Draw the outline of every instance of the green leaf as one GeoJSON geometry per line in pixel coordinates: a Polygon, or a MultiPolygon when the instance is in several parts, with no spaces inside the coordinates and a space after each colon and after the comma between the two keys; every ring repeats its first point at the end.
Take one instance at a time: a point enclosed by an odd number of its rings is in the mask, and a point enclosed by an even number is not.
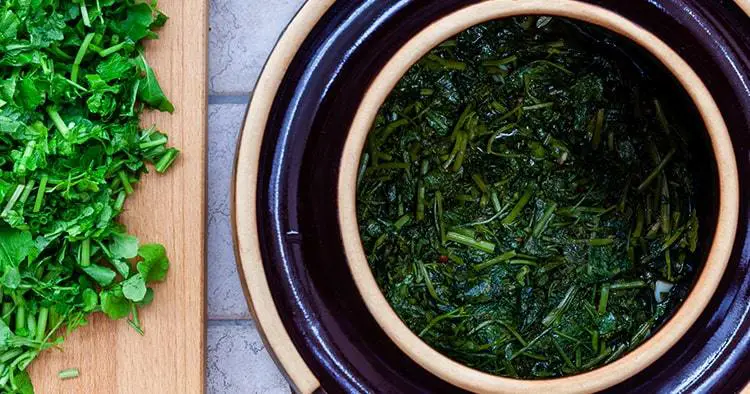
{"type": "Polygon", "coordinates": [[[95,310],[99,302],[99,297],[96,291],[87,287],[82,293],[83,305],[85,311],[90,312],[95,310]]]}
{"type": "Polygon", "coordinates": [[[114,320],[123,318],[128,316],[130,312],[130,303],[124,296],[121,288],[119,286],[112,289],[103,291],[100,293],[102,310],[108,317],[114,320]]]}
{"type": "Polygon", "coordinates": [[[156,16],[153,23],[151,27],[153,29],[157,29],[163,27],[167,22],[169,18],[167,15],[160,11],[157,11],[156,16]]]}
{"type": "Polygon", "coordinates": [[[108,58],[97,66],[96,70],[101,79],[108,82],[118,79],[125,79],[132,76],[132,72],[135,68],[135,66],[131,60],[117,53],[107,57],[108,58]]]}
{"type": "Polygon", "coordinates": [[[28,110],[36,110],[44,101],[44,97],[37,87],[36,84],[35,78],[31,77],[27,77],[22,79],[17,91],[16,102],[28,110]]]}
{"type": "Polygon", "coordinates": [[[25,371],[19,371],[14,376],[13,383],[16,389],[15,394],[34,394],[34,390],[32,382],[27,372],[25,371]]]}
{"type": "Polygon", "coordinates": [[[58,13],[53,13],[37,22],[31,23],[28,29],[31,37],[31,41],[32,45],[40,47],[49,47],[53,42],[61,41],[65,38],[64,31],[66,26],[64,16],[58,13]]]}
{"type": "Polygon", "coordinates": [[[135,274],[130,278],[123,282],[122,283],[122,291],[124,296],[128,299],[135,302],[139,302],[143,300],[147,292],[146,284],[141,274],[135,274]]]}
{"type": "Polygon", "coordinates": [[[0,318],[0,349],[5,349],[9,346],[8,344],[9,340],[13,338],[13,333],[6,323],[0,318]]]}
{"type": "Polygon", "coordinates": [[[10,289],[17,289],[21,282],[21,275],[19,271],[18,267],[12,266],[6,266],[4,274],[2,279],[2,283],[3,287],[10,289]]]}
{"type": "Polygon", "coordinates": [[[29,231],[22,231],[0,226],[0,267],[16,266],[34,250],[35,244],[29,231]]]}
{"type": "Polygon", "coordinates": [[[128,277],[130,274],[131,265],[126,261],[119,259],[114,259],[110,262],[115,268],[118,273],[124,277],[128,277]]]}
{"type": "Polygon", "coordinates": [[[161,87],[152,68],[147,63],[143,55],[140,55],[137,60],[139,68],[141,69],[144,74],[143,78],[140,82],[138,89],[138,99],[152,107],[161,111],[172,113],[174,111],[174,107],[170,101],[168,100],[161,87]]]}
{"type": "Polygon", "coordinates": [[[145,306],[151,304],[154,298],[154,293],[153,289],[149,287],[147,290],[145,295],[143,299],[139,302],[138,303],[139,306],[145,306]]]}
{"type": "Polygon", "coordinates": [[[147,244],[140,247],[138,254],[144,260],[137,264],[137,269],[147,283],[164,281],[169,267],[169,261],[166,255],[166,250],[163,245],[157,244],[147,244]]]}
{"type": "Polygon", "coordinates": [[[0,42],[8,41],[17,38],[18,28],[20,24],[20,21],[13,11],[9,10],[5,10],[0,16],[0,42]]]}
{"type": "Polygon", "coordinates": [[[153,11],[151,7],[146,3],[139,3],[127,9],[127,17],[118,28],[121,31],[129,38],[136,43],[149,35],[150,28],[154,20],[153,11]]]}
{"type": "Polygon", "coordinates": [[[94,264],[85,267],[81,267],[84,272],[85,272],[101,286],[107,286],[111,284],[114,280],[116,276],[115,272],[109,268],[94,264]]]}
{"type": "Polygon", "coordinates": [[[112,243],[110,246],[110,251],[115,259],[130,259],[136,257],[138,254],[138,239],[134,236],[128,234],[116,233],[112,237],[112,243]]]}

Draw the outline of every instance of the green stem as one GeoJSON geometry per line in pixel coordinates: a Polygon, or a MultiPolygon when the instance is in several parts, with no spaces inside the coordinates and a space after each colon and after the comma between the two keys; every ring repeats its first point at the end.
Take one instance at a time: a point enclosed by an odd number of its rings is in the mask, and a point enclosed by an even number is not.
{"type": "Polygon", "coordinates": [[[401,127],[405,126],[409,124],[409,120],[403,118],[398,120],[397,120],[388,124],[382,134],[379,136],[377,144],[378,147],[382,145],[392,133],[401,127]]]}
{"type": "Polygon", "coordinates": [[[469,139],[469,136],[462,133],[463,137],[460,145],[459,150],[456,156],[456,159],[453,165],[453,171],[458,172],[461,168],[465,159],[466,155],[466,151],[469,139]]]}
{"type": "Polygon", "coordinates": [[[542,217],[535,227],[533,231],[533,237],[537,237],[543,234],[547,227],[557,207],[557,204],[553,202],[553,203],[549,204],[542,217]]]}
{"type": "Polygon", "coordinates": [[[673,281],[672,272],[672,266],[671,255],[669,250],[665,250],[665,256],[666,272],[667,280],[672,281],[673,281]]]}
{"type": "Polygon", "coordinates": [[[524,353],[531,348],[540,340],[546,335],[553,329],[553,327],[549,327],[546,329],[536,337],[530,341],[529,342],[526,346],[519,350],[510,357],[509,360],[513,360],[514,359],[518,356],[524,353]]]}
{"type": "Polygon", "coordinates": [[[90,264],[90,239],[84,239],[81,243],[80,249],[81,251],[81,256],[80,265],[83,267],[88,267],[90,264]]]}
{"type": "Polygon", "coordinates": [[[582,366],[581,369],[586,370],[592,367],[597,365],[608,357],[610,353],[609,349],[606,349],[606,351],[582,366]]]}
{"type": "Polygon", "coordinates": [[[524,111],[530,111],[542,109],[550,107],[554,105],[554,103],[552,102],[544,102],[546,103],[534,104],[536,105],[526,106],[522,107],[524,111]]]}
{"type": "Polygon", "coordinates": [[[32,337],[37,334],[36,333],[37,327],[37,322],[36,318],[37,317],[32,314],[28,314],[27,317],[26,328],[27,326],[28,331],[32,337]]]}
{"type": "Polygon", "coordinates": [[[25,204],[29,197],[34,187],[36,182],[34,180],[30,180],[26,185],[22,194],[19,200],[23,207],[23,204],[25,204]]]}
{"type": "Polygon", "coordinates": [[[534,188],[531,186],[527,186],[523,194],[509,215],[502,220],[502,224],[507,225],[512,224],[528,203],[533,195],[534,193],[534,188]]]}
{"type": "Polygon", "coordinates": [[[49,309],[45,307],[41,307],[39,312],[39,316],[37,320],[37,328],[35,338],[37,341],[41,341],[45,339],[48,319],[49,313],[49,309]]]}
{"type": "Polygon", "coordinates": [[[127,41],[123,41],[123,42],[102,50],[98,52],[101,57],[106,57],[114,53],[119,51],[121,49],[126,45],[127,41]]]}
{"type": "Polygon", "coordinates": [[[132,194],[134,190],[131,185],[128,176],[125,172],[125,171],[122,170],[118,172],[118,176],[127,195],[132,194]]]}
{"type": "Polygon", "coordinates": [[[614,239],[612,238],[604,238],[600,239],[591,239],[588,241],[591,246],[595,246],[596,247],[601,246],[605,246],[610,245],[614,243],[614,239]]]}
{"type": "Polygon", "coordinates": [[[166,144],[168,140],[166,136],[161,136],[156,139],[139,144],[139,148],[144,149],[146,149],[166,144]]]}
{"type": "Polygon", "coordinates": [[[661,229],[665,235],[669,235],[672,229],[671,218],[670,193],[668,183],[666,176],[662,176],[662,183],[661,206],[661,229]]]}
{"type": "Polygon", "coordinates": [[[91,27],[91,23],[85,0],[82,0],[80,6],[81,15],[83,22],[86,27],[91,27]]]}
{"type": "Polygon", "coordinates": [[[426,287],[430,296],[438,302],[442,302],[437,293],[433,285],[431,278],[430,278],[425,266],[421,261],[417,261],[417,264],[420,270],[421,275],[425,282],[426,287]]]}
{"type": "Polygon", "coordinates": [[[485,182],[480,174],[474,174],[473,173],[472,178],[481,192],[484,193],[488,193],[489,190],[485,182]]]}
{"type": "Polygon", "coordinates": [[[17,306],[15,320],[15,331],[17,332],[21,329],[25,327],[26,323],[26,310],[24,305],[22,304],[21,304],[17,306]]]}
{"type": "Polygon", "coordinates": [[[0,356],[0,364],[4,364],[3,365],[23,353],[22,349],[15,348],[17,349],[12,349],[7,351],[1,355],[0,356]]]}
{"type": "Polygon", "coordinates": [[[2,320],[6,325],[10,324],[11,315],[14,307],[13,303],[9,302],[4,302],[2,305],[2,320]]]}
{"type": "Polygon", "coordinates": [[[442,166],[447,170],[456,158],[463,142],[464,137],[464,133],[460,132],[457,132],[455,138],[454,146],[447,160],[442,166]]]}
{"type": "Polygon", "coordinates": [[[642,280],[634,280],[632,281],[622,281],[614,283],[610,286],[610,290],[620,290],[633,289],[642,288],[647,286],[646,282],[642,280]]]}
{"type": "Polygon", "coordinates": [[[139,317],[139,313],[137,307],[135,303],[131,303],[130,305],[131,311],[131,319],[128,320],[128,322],[140,335],[144,335],[143,329],[141,327],[139,317]]]}
{"type": "Polygon", "coordinates": [[[484,241],[478,241],[472,237],[461,234],[455,232],[449,231],[447,234],[447,239],[458,243],[467,246],[483,251],[487,253],[493,253],[495,249],[495,244],[490,242],[484,241]]]}
{"type": "Polygon", "coordinates": [[[18,185],[4,209],[0,215],[0,217],[6,217],[11,211],[17,202],[20,198],[24,190],[25,186],[23,185],[18,185]]]}
{"type": "Polygon", "coordinates": [[[443,197],[441,192],[437,191],[435,195],[435,218],[436,226],[440,236],[441,245],[445,245],[447,238],[445,227],[443,220],[443,197]]]}
{"type": "Polygon", "coordinates": [[[643,192],[661,173],[677,151],[673,148],[654,170],[650,174],[639,186],[638,189],[639,192],[643,192]]]}
{"type": "Polygon", "coordinates": [[[603,315],[606,311],[610,290],[610,285],[606,284],[602,286],[598,307],[598,314],[603,315]]]}
{"type": "Polygon", "coordinates": [[[419,181],[418,184],[417,202],[416,217],[417,221],[420,221],[424,220],[425,214],[425,187],[422,181],[419,181]]]}
{"type": "Polygon", "coordinates": [[[475,271],[481,271],[488,268],[500,263],[507,261],[517,256],[517,252],[513,250],[503,253],[502,255],[498,256],[479,264],[473,266],[475,271]]]}
{"type": "Polygon", "coordinates": [[[601,109],[597,112],[594,131],[592,140],[592,144],[594,149],[598,149],[601,141],[601,133],[603,128],[604,120],[604,111],[605,110],[601,109]]]}
{"type": "Polygon", "coordinates": [[[488,67],[499,67],[516,61],[518,58],[516,55],[512,55],[502,59],[494,60],[486,60],[482,62],[482,65],[488,67]]]}
{"type": "Polygon", "coordinates": [[[565,353],[561,346],[558,342],[554,337],[551,337],[553,344],[564,361],[567,366],[571,368],[575,368],[575,367],[571,360],[565,353]]]}
{"type": "Polygon", "coordinates": [[[395,222],[394,223],[394,228],[398,231],[405,225],[409,223],[411,220],[411,216],[408,214],[406,214],[401,217],[395,222]]]}
{"type": "Polygon", "coordinates": [[[58,377],[63,380],[71,379],[76,378],[80,376],[80,373],[78,369],[74,368],[69,368],[71,369],[66,369],[61,371],[58,373],[58,377]]]}
{"type": "Polygon", "coordinates": [[[663,110],[659,100],[654,98],[654,104],[658,121],[664,133],[668,135],[670,132],[670,127],[663,110]]]}
{"type": "Polygon", "coordinates": [[[58,130],[63,136],[66,140],[70,131],[69,129],[57,111],[57,110],[52,107],[47,107],[47,112],[53,122],[55,126],[58,130]]]}
{"type": "Polygon", "coordinates": [[[542,321],[543,325],[552,328],[559,319],[568,307],[573,300],[575,296],[576,290],[575,286],[571,286],[568,290],[565,295],[560,302],[542,321]]]}
{"type": "Polygon", "coordinates": [[[85,37],[78,51],[73,64],[71,74],[71,81],[75,83],[77,82],[78,76],[80,70],[80,66],[91,42],[94,37],[94,33],[88,33],[85,37]]]}
{"type": "Polygon", "coordinates": [[[118,211],[122,210],[127,193],[123,191],[121,191],[118,195],[115,202],[114,206],[118,211]]]}
{"type": "Polygon", "coordinates": [[[173,164],[179,153],[179,150],[170,147],[158,162],[156,163],[155,168],[158,173],[162,173],[166,172],[169,167],[173,164]]]}
{"type": "Polygon", "coordinates": [[[463,308],[458,308],[451,311],[438,316],[432,319],[422,331],[417,335],[422,337],[433,327],[438,323],[443,320],[453,318],[459,318],[464,317],[463,313],[463,308]]]}
{"type": "Polygon", "coordinates": [[[365,152],[362,157],[362,160],[361,160],[357,178],[357,188],[359,189],[360,186],[366,172],[369,163],[369,159],[370,155],[369,152],[365,152]]]}
{"type": "Polygon", "coordinates": [[[48,175],[44,174],[41,178],[37,193],[35,200],[33,211],[35,213],[40,212],[44,198],[45,193],[48,180],[48,175]]]}

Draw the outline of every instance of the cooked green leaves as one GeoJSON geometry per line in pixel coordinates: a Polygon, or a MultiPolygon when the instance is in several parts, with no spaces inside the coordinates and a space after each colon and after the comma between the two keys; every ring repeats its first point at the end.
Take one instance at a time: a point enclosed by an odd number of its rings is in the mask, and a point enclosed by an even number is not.
{"type": "Polygon", "coordinates": [[[29,393],[34,391],[25,369],[41,351],[60,344],[64,333],[85,324],[88,314],[101,311],[113,319],[128,318],[128,323],[142,334],[137,309],[152,302],[154,293],[148,285],[164,280],[170,264],[163,245],[143,244],[116,221],[124,209],[126,200],[150,165],[159,173],[166,171],[178,157],[179,151],[167,146],[167,136],[153,128],[141,128],[139,116],[144,109],[174,111],[143,53],[142,40],[158,38],[155,30],[164,25],[167,17],[156,8],[156,1],[116,0],[6,0],[0,6],[0,204],[0,392],[29,393]]]}
{"type": "Polygon", "coordinates": [[[617,59],[609,38],[597,29],[558,18],[533,17],[502,20],[473,27],[434,49],[405,75],[382,107],[372,129],[361,163],[358,181],[358,216],[363,243],[375,277],[395,311],[414,332],[439,351],[474,368],[505,376],[525,378],[550,378],[583,372],[615,360],[647,338],[681,301],[692,281],[699,226],[693,198],[693,181],[688,171],[690,125],[673,118],[648,76],[617,59]],[[592,46],[591,39],[606,37],[592,46]]]}

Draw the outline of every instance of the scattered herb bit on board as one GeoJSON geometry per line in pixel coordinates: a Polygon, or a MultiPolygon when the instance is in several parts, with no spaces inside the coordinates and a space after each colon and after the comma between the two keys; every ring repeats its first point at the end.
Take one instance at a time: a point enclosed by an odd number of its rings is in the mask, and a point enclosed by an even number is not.
{"type": "MultiPolygon", "coordinates": [[[[112,319],[126,318],[136,331],[142,332],[138,311],[154,299],[150,284],[164,280],[169,264],[164,246],[155,244],[141,245],[117,220],[148,163],[159,172],[167,171],[179,152],[166,146],[167,136],[152,128],[141,128],[138,118],[144,108],[173,111],[143,53],[142,41],[159,37],[154,31],[165,24],[167,17],[157,9],[156,1],[116,0],[4,0],[0,6],[0,302],[0,393],[33,393],[33,388],[25,368],[43,351],[60,345],[65,334],[85,324],[90,313],[103,312],[112,319]]],[[[72,377],[72,372],[62,372],[60,378],[72,377]]]]}
{"type": "Polygon", "coordinates": [[[61,371],[58,373],[58,377],[62,380],[74,379],[79,377],[80,373],[78,369],[74,368],[70,368],[61,371]]]}
{"type": "Polygon", "coordinates": [[[684,126],[671,116],[646,77],[629,71],[604,52],[590,49],[580,24],[561,19],[529,17],[495,21],[471,28],[432,50],[405,75],[380,110],[362,157],[358,183],[358,217],[365,250],[378,283],[397,314],[420,337],[442,353],[469,366],[498,375],[529,379],[560,377],[590,370],[616,360],[647,339],[681,302],[694,277],[698,222],[693,202],[693,180],[688,170],[688,150],[684,126]]]}

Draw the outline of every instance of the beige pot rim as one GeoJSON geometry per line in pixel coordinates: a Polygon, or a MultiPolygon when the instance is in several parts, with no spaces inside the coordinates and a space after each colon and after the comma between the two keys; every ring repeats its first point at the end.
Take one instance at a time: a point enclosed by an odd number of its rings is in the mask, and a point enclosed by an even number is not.
{"type": "Polygon", "coordinates": [[[703,311],[712,297],[726,268],[734,242],[739,212],[739,191],[736,161],[726,125],[716,103],[699,77],[678,54],[657,37],[624,17],[600,7],[572,0],[487,0],[459,10],[435,22],[416,35],[395,54],[374,80],[361,103],[350,130],[340,168],[338,196],[340,211],[339,217],[346,254],[355,283],[369,311],[393,342],[411,358],[435,375],[459,387],[475,392],[554,393],[599,391],[623,381],[641,371],[661,356],[681,338],[703,311]],[[608,365],[579,375],[547,380],[521,380],[495,376],[465,366],[448,358],[430,347],[408,328],[393,310],[380,290],[370,269],[361,242],[356,212],[356,182],[358,165],[368,133],[380,106],[406,71],[433,47],[471,26],[491,20],[510,16],[531,14],[561,16],[596,24],[628,38],[648,51],[673,73],[696,105],[709,133],[719,174],[719,213],[712,246],[703,269],[688,297],[667,323],[652,337],[630,353],[608,365]]]}

